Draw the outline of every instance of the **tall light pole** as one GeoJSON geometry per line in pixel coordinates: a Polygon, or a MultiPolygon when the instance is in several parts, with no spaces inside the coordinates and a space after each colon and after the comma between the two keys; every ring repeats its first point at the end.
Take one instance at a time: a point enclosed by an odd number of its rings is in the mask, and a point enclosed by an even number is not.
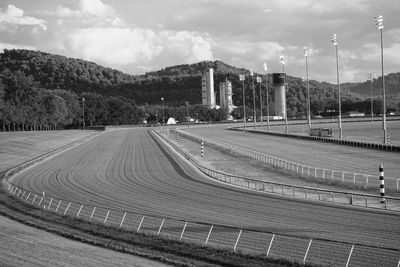
{"type": "Polygon", "coordinates": [[[339,135],[339,139],[342,139],[342,130],[341,111],[341,101],[340,90],[339,71],[339,67],[338,52],[338,48],[337,35],[335,34],[334,33],[331,37],[331,41],[333,45],[334,47],[335,45],[336,57],[336,61],[337,77],[338,95],[338,110],[339,108],[338,115],[338,121],[339,135]]]}
{"type": "Polygon", "coordinates": [[[254,74],[253,69],[250,69],[250,75],[252,78],[252,83],[253,99],[253,113],[254,125],[255,130],[256,128],[256,106],[255,95],[254,78],[254,74]]]}
{"type": "Polygon", "coordinates": [[[259,85],[260,97],[260,119],[261,127],[263,127],[263,111],[262,106],[263,106],[261,85],[262,81],[262,78],[259,76],[256,77],[256,81],[259,85]]]}
{"type": "Polygon", "coordinates": [[[311,130],[311,126],[310,101],[310,95],[309,84],[308,67],[308,54],[309,52],[307,47],[303,47],[303,55],[305,56],[306,68],[306,78],[307,88],[306,92],[307,96],[307,118],[308,126],[309,130],[311,130]]]}
{"type": "Polygon", "coordinates": [[[384,134],[384,144],[388,143],[387,137],[386,120],[386,104],[385,89],[384,70],[383,51],[383,27],[384,29],[383,22],[383,17],[384,16],[380,15],[375,17],[375,23],[378,30],[380,30],[381,50],[381,61],[382,81],[382,89],[383,107],[382,122],[382,126],[384,134]]]}
{"type": "Polygon", "coordinates": [[[267,76],[268,72],[267,63],[264,63],[263,65],[265,73],[266,89],[266,100],[267,104],[266,102],[267,114],[267,131],[271,130],[270,129],[269,122],[269,98],[268,93],[269,95],[268,88],[268,80],[267,76]]]}
{"type": "Polygon", "coordinates": [[[285,95],[285,117],[284,115],[285,123],[285,132],[287,135],[288,131],[288,127],[287,114],[287,105],[286,96],[287,88],[286,79],[285,68],[284,68],[286,61],[285,63],[285,58],[282,56],[280,56],[280,63],[282,66],[282,71],[284,75],[284,79],[285,95]]]}
{"type": "Polygon", "coordinates": [[[85,109],[84,108],[85,99],[86,98],[82,97],[82,118],[83,126],[83,130],[85,130],[85,126],[84,113],[85,109]]]}
{"type": "Polygon", "coordinates": [[[239,76],[239,80],[242,81],[243,97],[243,113],[244,127],[244,131],[246,131],[246,116],[245,95],[245,88],[244,86],[245,76],[244,74],[240,74],[239,76]]]}
{"type": "Polygon", "coordinates": [[[163,112],[162,116],[163,122],[162,120],[162,124],[163,126],[165,121],[164,112],[164,97],[161,97],[162,104],[162,108],[163,112]]]}
{"type": "Polygon", "coordinates": [[[373,115],[374,117],[373,106],[373,85],[372,87],[373,77],[375,75],[371,74],[368,74],[367,76],[370,81],[370,90],[371,106],[371,122],[375,121],[374,120],[373,115]]]}
{"type": "Polygon", "coordinates": [[[187,113],[186,115],[187,126],[189,129],[189,101],[187,101],[185,102],[186,106],[187,110],[186,109],[187,113]]]}

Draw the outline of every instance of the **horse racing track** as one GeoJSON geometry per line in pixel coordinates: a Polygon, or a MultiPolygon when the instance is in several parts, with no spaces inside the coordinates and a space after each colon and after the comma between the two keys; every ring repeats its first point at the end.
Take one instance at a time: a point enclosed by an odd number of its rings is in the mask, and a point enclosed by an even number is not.
{"type": "Polygon", "coordinates": [[[253,192],[214,181],[189,164],[184,158],[174,153],[169,146],[150,134],[147,129],[137,128],[114,131],[107,131],[97,137],[31,167],[8,179],[4,184],[11,194],[22,200],[54,212],[140,232],[146,232],[179,240],[209,245],[247,253],[259,253],[274,257],[292,259],[301,262],[341,266],[348,264],[352,266],[397,266],[400,258],[400,233],[399,214],[390,212],[365,210],[290,198],[262,192],[253,192]]]}

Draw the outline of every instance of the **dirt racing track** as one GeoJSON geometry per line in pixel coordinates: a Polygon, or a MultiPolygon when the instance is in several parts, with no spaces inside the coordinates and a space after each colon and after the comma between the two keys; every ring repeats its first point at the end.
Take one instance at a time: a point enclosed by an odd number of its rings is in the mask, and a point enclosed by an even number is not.
{"type": "MultiPolygon", "coordinates": [[[[270,233],[303,237],[311,239],[324,239],[372,247],[378,252],[382,249],[387,249],[392,252],[385,263],[396,265],[400,257],[400,231],[399,214],[358,209],[293,199],[260,192],[252,192],[222,184],[211,180],[170,150],[168,146],[156,140],[143,128],[114,131],[108,131],[89,141],[24,171],[12,180],[13,183],[28,190],[40,193],[44,191],[48,195],[58,198],[84,204],[110,209],[169,217],[180,219],[242,228],[255,229],[270,233]]],[[[367,258],[376,258],[369,251],[358,251],[354,257],[367,258]]],[[[316,259],[331,252],[324,250],[311,252],[316,259]]],[[[289,249],[291,244],[287,241],[286,248],[282,245],[279,252],[275,251],[275,255],[284,254],[284,249],[289,249]]],[[[342,266],[346,263],[346,257],[332,260],[342,266]]],[[[269,240],[265,240],[267,248],[269,240]]],[[[345,251],[343,255],[347,255],[349,251],[345,251]]]]}

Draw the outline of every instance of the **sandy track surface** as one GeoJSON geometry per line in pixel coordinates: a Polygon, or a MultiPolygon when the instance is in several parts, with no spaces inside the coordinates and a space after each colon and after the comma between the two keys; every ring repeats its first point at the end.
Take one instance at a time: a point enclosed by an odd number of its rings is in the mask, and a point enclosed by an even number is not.
{"type": "Polygon", "coordinates": [[[400,178],[400,166],[399,161],[400,157],[400,153],[375,150],[311,141],[267,135],[253,134],[234,131],[229,131],[221,127],[211,129],[207,128],[192,128],[184,130],[197,136],[241,146],[255,151],[291,161],[315,167],[323,168],[356,173],[376,174],[377,179],[379,180],[379,176],[378,167],[381,162],[384,166],[385,177],[400,178]]]}
{"type": "MultiPolygon", "coordinates": [[[[117,252],[71,240],[22,224],[0,215],[0,265],[5,266],[115,266],[165,266],[159,262],[148,260],[143,258],[117,252]]],[[[13,133],[9,132],[0,133],[0,172],[38,156],[88,136],[95,134],[97,133],[93,131],[85,131],[70,130],[66,131],[24,132],[13,133]]]]}
{"type": "Polygon", "coordinates": [[[374,212],[313,203],[261,193],[254,193],[220,184],[206,178],[179,158],[160,151],[161,147],[151,138],[146,129],[132,129],[116,132],[108,132],[76,148],[51,159],[20,174],[14,181],[22,187],[38,192],[44,191],[53,196],[78,202],[122,210],[173,216],[212,223],[221,223],[239,227],[246,226],[276,233],[290,234],[309,237],[351,242],[373,246],[396,249],[400,248],[400,227],[398,215],[382,212],[374,212]]]}
{"type": "Polygon", "coordinates": [[[168,266],[157,262],[151,261],[146,259],[82,243],[58,236],[14,221],[5,217],[0,217],[0,222],[1,226],[0,233],[0,257],[2,266],[99,266],[168,266]]]}

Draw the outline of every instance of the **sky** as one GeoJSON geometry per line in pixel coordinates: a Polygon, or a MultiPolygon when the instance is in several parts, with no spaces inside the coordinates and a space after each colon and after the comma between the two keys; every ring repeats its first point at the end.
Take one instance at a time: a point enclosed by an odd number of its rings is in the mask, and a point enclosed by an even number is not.
{"type": "Polygon", "coordinates": [[[337,34],[340,82],[356,82],[365,81],[369,73],[381,77],[381,46],[380,31],[375,27],[374,16],[382,15],[383,19],[384,73],[400,72],[400,0],[191,0],[0,0],[0,52],[4,49],[32,49],[91,61],[106,67],[114,68],[129,74],[141,74],[175,65],[196,63],[205,60],[219,60],[234,66],[253,70],[258,73],[265,73],[263,64],[267,62],[268,72],[281,72],[280,56],[285,58],[285,70],[288,75],[305,78],[306,74],[306,61],[302,51],[304,46],[310,51],[307,57],[309,78],[315,80],[336,83],[336,53],[331,41],[332,34],[337,34]]]}

